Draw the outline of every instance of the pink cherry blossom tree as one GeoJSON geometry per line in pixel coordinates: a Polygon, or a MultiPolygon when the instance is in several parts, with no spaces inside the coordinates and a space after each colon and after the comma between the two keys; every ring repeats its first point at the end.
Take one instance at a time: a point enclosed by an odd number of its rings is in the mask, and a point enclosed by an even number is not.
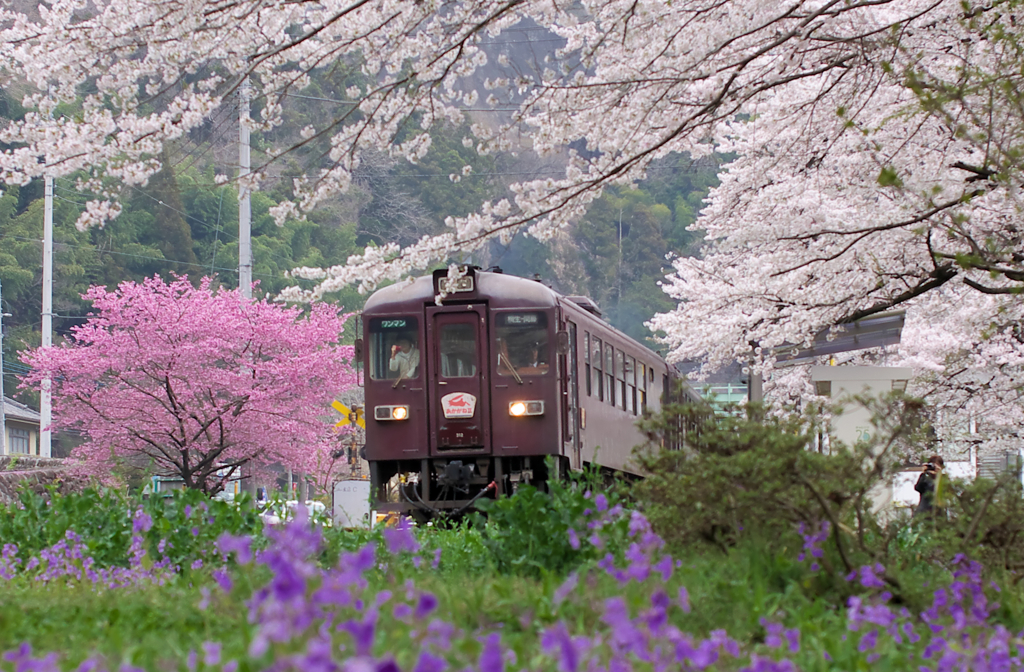
{"type": "Polygon", "coordinates": [[[216,494],[246,466],[256,469],[275,463],[315,475],[338,468],[333,454],[342,446],[329,419],[330,404],[336,395],[357,383],[352,366],[353,348],[339,343],[346,317],[334,305],[316,304],[308,310],[241,298],[238,292],[216,289],[208,277],[195,288],[184,277],[167,282],[156,276],[141,283],[126,282],[113,291],[93,286],[85,296],[94,303],[95,314],[62,345],[27,352],[23,360],[33,368],[22,384],[38,387],[45,375],[53,379],[54,425],[81,430],[87,441],[73,451],[88,473],[103,475],[120,459],[151,461],[157,473],[180,476],[186,486],[216,494]]]}

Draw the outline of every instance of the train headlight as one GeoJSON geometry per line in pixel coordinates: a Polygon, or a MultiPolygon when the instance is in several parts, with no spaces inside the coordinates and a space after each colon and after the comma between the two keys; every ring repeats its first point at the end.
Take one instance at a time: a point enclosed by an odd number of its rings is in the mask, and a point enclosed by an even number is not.
{"type": "Polygon", "coordinates": [[[374,409],[374,418],[379,421],[404,420],[408,419],[409,415],[409,410],[408,406],[402,405],[388,405],[386,406],[376,406],[374,409]]]}
{"type": "Polygon", "coordinates": [[[544,414],[544,402],[539,400],[532,400],[528,401],[517,401],[509,403],[509,414],[514,417],[531,416],[538,416],[544,414]]]}

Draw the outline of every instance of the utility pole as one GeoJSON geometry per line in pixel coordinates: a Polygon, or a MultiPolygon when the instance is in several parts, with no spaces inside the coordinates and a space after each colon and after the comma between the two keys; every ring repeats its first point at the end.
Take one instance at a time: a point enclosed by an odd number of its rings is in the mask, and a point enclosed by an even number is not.
{"type": "Polygon", "coordinates": [[[3,369],[3,327],[2,322],[4,315],[2,305],[2,286],[0,286],[0,455],[7,455],[6,426],[6,414],[4,390],[3,369]]]}
{"type": "MultiPolygon", "coordinates": [[[[251,224],[251,204],[248,177],[250,173],[250,134],[249,127],[250,95],[250,80],[246,76],[241,85],[239,91],[239,162],[238,183],[239,215],[239,287],[243,299],[251,299],[252,295],[251,224]]],[[[243,467],[242,476],[246,489],[255,501],[257,487],[252,466],[247,463],[243,467]]]]}
{"type": "Polygon", "coordinates": [[[250,133],[249,128],[250,84],[247,76],[241,84],[239,95],[240,99],[239,108],[239,229],[239,285],[243,297],[252,298],[251,222],[251,194],[247,181],[250,174],[250,133]]]}
{"type": "MultiPolygon", "coordinates": [[[[54,192],[53,177],[46,174],[44,192],[45,199],[44,218],[42,300],[42,348],[52,347],[52,311],[53,257],[53,200],[54,192]]],[[[44,377],[41,387],[40,414],[40,443],[38,452],[41,457],[52,457],[51,438],[51,380],[44,377]]]]}

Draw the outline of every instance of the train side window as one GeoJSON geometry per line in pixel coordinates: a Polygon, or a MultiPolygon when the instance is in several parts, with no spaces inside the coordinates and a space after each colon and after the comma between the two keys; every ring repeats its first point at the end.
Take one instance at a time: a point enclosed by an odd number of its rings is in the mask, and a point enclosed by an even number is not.
{"type": "Polygon", "coordinates": [[[637,413],[637,393],[635,375],[636,377],[636,361],[634,357],[628,357],[626,361],[626,381],[628,388],[628,393],[627,400],[629,412],[636,416],[637,413]]]}
{"type": "Polygon", "coordinates": [[[414,379],[419,377],[420,373],[421,354],[418,339],[419,331],[417,317],[392,317],[372,318],[369,322],[369,340],[368,369],[371,379],[376,380],[395,379],[401,377],[405,379],[414,379]]]}
{"type": "Polygon", "coordinates": [[[605,400],[612,406],[616,406],[614,359],[614,347],[610,344],[605,344],[605,383],[606,393],[605,400]]]}
{"type": "Polygon", "coordinates": [[[602,360],[603,360],[601,339],[594,336],[591,341],[592,355],[592,371],[593,385],[597,397],[602,401],[605,399],[604,393],[602,371],[602,360]]]}
{"type": "Polygon", "coordinates": [[[586,395],[591,396],[592,392],[591,377],[590,333],[585,331],[584,345],[585,365],[585,377],[586,395]]]}
{"type": "Polygon", "coordinates": [[[542,312],[500,312],[495,315],[496,328],[497,372],[502,376],[546,375],[550,369],[551,358],[547,314],[542,312]]]}
{"type": "Polygon", "coordinates": [[[619,409],[627,410],[625,370],[625,357],[623,351],[616,349],[615,354],[615,371],[617,380],[616,391],[619,409]]]}
{"type": "Polygon", "coordinates": [[[439,337],[440,342],[439,355],[440,359],[439,367],[442,377],[449,378],[472,377],[476,375],[477,350],[476,343],[476,328],[474,323],[450,323],[441,325],[439,337]]]}
{"type": "Polygon", "coordinates": [[[639,411],[642,413],[646,411],[647,407],[647,400],[646,396],[647,384],[647,365],[640,362],[638,370],[639,375],[638,380],[639,411]]]}

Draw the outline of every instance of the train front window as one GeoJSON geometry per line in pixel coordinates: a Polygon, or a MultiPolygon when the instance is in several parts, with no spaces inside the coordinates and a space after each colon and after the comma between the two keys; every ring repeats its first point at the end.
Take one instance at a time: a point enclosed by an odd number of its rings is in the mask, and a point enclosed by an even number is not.
{"type": "Polygon", "coordinates": [[[476,328],[475,323],[451,323],[442,325],[440,332],[440,371],[442,376],[446,378],[472,377],[476,375],[477,350],[476,345],[476,328]]]}
{"type": "Polygon", "coordinates": [[[399,379],[414,379],[419,377],[421,368],[421,355],[420,351],[418,321],[415,317],[386,317],[384,318],[372,318],[369,322],[369,348],[368,367],[371,379],[376,380],[399,379]]]}
{"type": "Polygon", "coordinates": [[[497,373],[502,376],[545,375],[550,371],[550,348],[548,334],[547,315],[542,312],[502,312],[495,315],[495,330],[497,357],[497,373]]]}

